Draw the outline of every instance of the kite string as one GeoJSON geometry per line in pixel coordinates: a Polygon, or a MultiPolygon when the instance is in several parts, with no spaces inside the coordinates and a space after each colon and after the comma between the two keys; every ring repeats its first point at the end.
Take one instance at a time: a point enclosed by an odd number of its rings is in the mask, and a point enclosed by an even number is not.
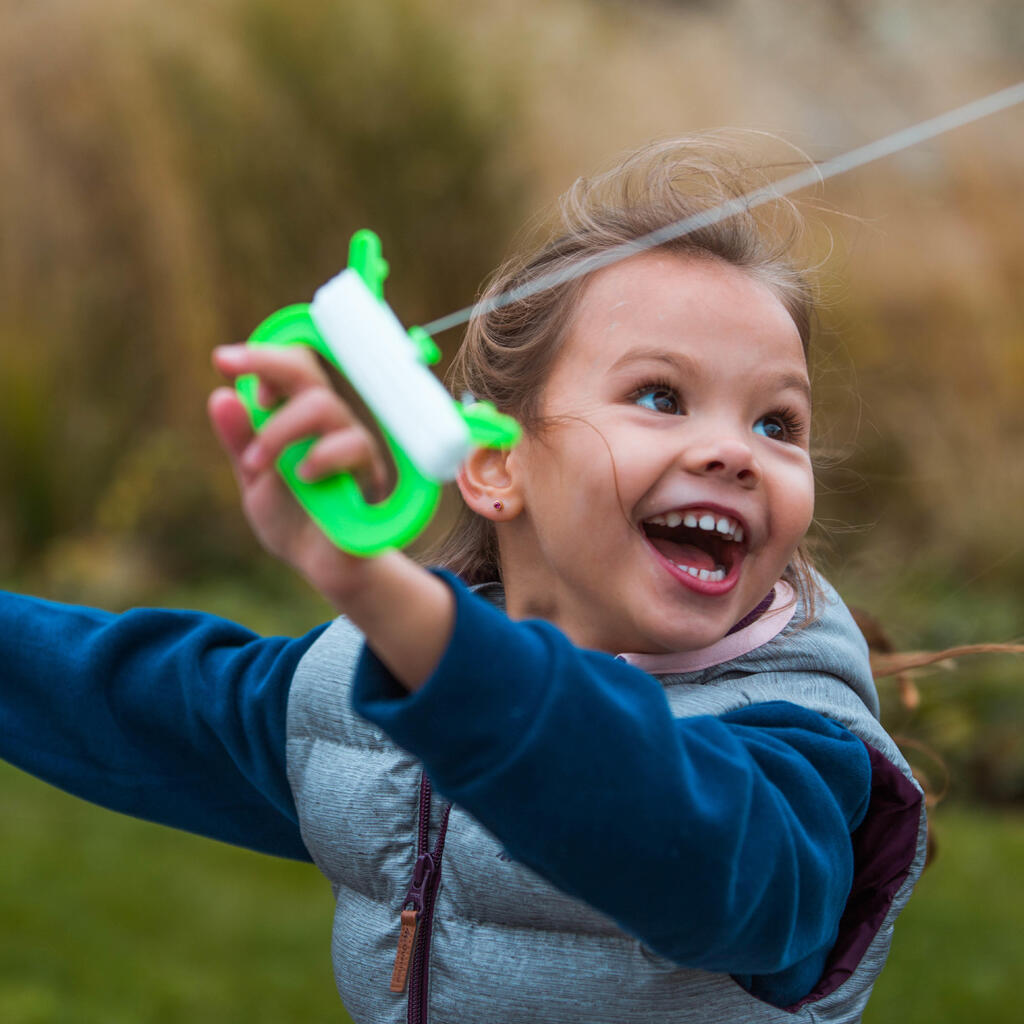
{"type": "Polygon", "coordinates": [[[909,148],[963,126],[1024,102],[1024,81],[1015,85],[916,124],[760,187],[708,210],[692,215],[562,269],[541,276],[530,282],[432,321],[421,328],[431,336],[463,324],[474,318],[507,306],[533,295],[568,282],[690,233],[718,223],[738,214],[909,148]]]}

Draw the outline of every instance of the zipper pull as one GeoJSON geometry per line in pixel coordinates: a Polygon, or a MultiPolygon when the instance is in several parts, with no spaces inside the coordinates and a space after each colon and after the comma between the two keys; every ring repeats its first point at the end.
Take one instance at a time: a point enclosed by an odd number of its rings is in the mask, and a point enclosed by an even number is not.
{"type": "Polygon", "coordinates": [[[401,993],[405,991],[417,932],[419,911],[415,910],[403,910],[401,914],[401,927],[397,951],[390,984],[390,992],[395,993],[401,993]]]}
{"type": "Polygon", "coordinates": [[[434,862],[430,854],[425,853],[418,856],[415,864],[412,882],[402,906],[400,935],[389,989],[393,993],[401,993],[405,991],[414,949],[420,915],[423,911],[425,892],[435,868],[434,862]]]}

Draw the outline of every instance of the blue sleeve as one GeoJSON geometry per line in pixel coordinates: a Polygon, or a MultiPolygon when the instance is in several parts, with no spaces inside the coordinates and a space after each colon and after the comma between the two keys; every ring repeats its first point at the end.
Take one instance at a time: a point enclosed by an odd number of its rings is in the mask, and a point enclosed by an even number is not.
{"type": "Polygon", "coordinates": [[[289,685],[298,661],[324,627],[298,639],[260,637],[235,623],[197,612],[145,609],[118,614],[0,592],[0,757],[73,794],[118,811],[263,852],[308,861],[285,771],[285,720],[289,685]]]}
{"type": "Polygon", "coordinates": [[[850,833],[865,814],[871,785],[867,749],[851,732],[809,710],[784,702],[756,705],[724,715],[675,719],[660,684],[653,677],[607,655],[578,648],[546,622],[513,622],[443,573],[456,595],[455,634],[437,669],[421,690],[407,697],[372,651],[363,652],[353,692],[357,710],[421,760],[440,791],[469,812],[506,845],[509,853],[560,888],[605,912],[655,952],[681,965],[733,974],[748,990],[776,1005],[791,1005],[814,987],[835,938],[854,872],[850,833]]]}

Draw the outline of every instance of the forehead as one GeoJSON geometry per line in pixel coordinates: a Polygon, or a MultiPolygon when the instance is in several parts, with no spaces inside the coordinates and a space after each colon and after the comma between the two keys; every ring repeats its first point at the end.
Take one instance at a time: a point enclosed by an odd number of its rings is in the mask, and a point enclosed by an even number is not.
{"type": "Polygon", "coordinates": [[[596,272],[581,293],[559,362],[577,374],[584,366],[604,371],[633,357],[679,358],[714,370],[717,364],[769,367],[806,378],[806,363],[799,333],[785,306],[770,288],[747,271],[716,259],[649,252],[596,272]]]}

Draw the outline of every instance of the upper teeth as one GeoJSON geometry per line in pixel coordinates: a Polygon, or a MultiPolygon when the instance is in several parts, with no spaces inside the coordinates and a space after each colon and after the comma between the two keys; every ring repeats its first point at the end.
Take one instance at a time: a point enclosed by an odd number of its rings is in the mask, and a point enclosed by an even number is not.
{"type": "Polygon", "coordinates": [[[681,512],[675,510],[649,517],[646,522],[657,525],[662,525],[674,528],[680,525],[714,533],[738,543],[744,540],[744,532],[739,523],[729,517],[703,510],[689,510],[681,512]]]}

